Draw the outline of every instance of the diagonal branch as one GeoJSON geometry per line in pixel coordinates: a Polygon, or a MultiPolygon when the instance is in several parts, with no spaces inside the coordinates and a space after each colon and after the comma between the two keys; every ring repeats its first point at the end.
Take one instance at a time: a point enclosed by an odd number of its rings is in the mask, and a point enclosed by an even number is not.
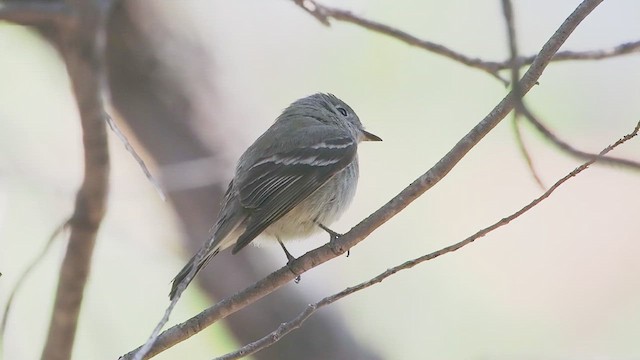
{"type": "MultiPolygon", "coordinates": [[[[375,212],[333,243],[327,244],[311,251],[251,286],[205,310],[196,316],[161,333],[146,358],[149,358],[188,338],[212,324],[275,291],[295,278],[294,272],[300,274],[338,256],[357,244],[379,227],[401,211],[439,181],[487,134],[514,108],[513,93],[509,93],[492,111],[465,136],[435,165],[382,207],[375,212]]],[[[520,89],[525,93],[531,89],[539,78],[553,56],[579,24],[600,4],[603,0],[584,0],[562,24],[542,48],[540,52],[519,83],[520,89]]],[[[121,359],[132,359],[138,348],[124,355],[121,359]]]]}
{"type": "Polygon", "coordinates": [[[127,151],[133,158],[147,179],[152,185],[160,197],[162,201],[166,201],[166,195],[159,182],[151,173],[144,161],[140,156],[124,134],[119,128],[116,123],[113,119],[109,114],[105,113],[104,115],[105,119],[111,130],[116,136],[120,141],[127,151]]]}
{"type": "Polygon", "coordinates": [[[624,166],[636,170],[640,170],[640,163],[630,160],[606,156],[590,153],[575,149],[572,145],[562,140],[541,123],[541,122],[529,109],[525,104],[523,100],[524,94],[518,83],[520,68],[517,64],[518,55],[517,44],[512,7],[510,0],[502,0],[504,17],[507,29],[511,69],[511,81],[513,84],[513,91],[516,95],[516,112],[521,114],[540,132],[555,145],[562,150],[575,157],[582,160],[588,160],[597,159],[602,164],[624,166]]]}
{"type": "Polygon", "coordinates": [[[620,166],[635,170],[640,170],[640,163],[632,160],[614,157],[605,156],[587,152],[577,149],[565,141],[561,139],[544,125],[528,108],[527,106],[522,105],[520,111],[524,116],[542,135],[553,143],[558,148],[572,156],[581,160],[598,159],[598,163],[609,165],[620,166]]]}
{"type": "Polygon", "coordinates": [[[518,113],[514,111],[514,114],[512,122],[512,126],[517,145],[527,165],[534,180],[542,190],[546,190],[547,188],[544,184],[534,165],[533,160],[525,143],[520,129],[520,118],[518,113]]]}
{"type": "Polygon", "coordinates": [[[8,299],[5,305],[0,324],[0,348],[2,348],[4,337],[4,335],[14,299],[22,286],[26,281],[28,277],[36,267],[36,266],[40,264],[56,239],[62,232],[68,228],[68,220],[66,220],[58,226],[51,234],[47,242],[45,243],[40,252],[25,269],[21,274],[10,292],[8,299]]]}
{"type": "MultiPolygon", "coordinates": [[[[547,198],[558,188],[567,181],[585,170],[597,160],[593,159],[578,167],[559,180],[544,193],[516,212],[475,233],[464,240],[431,253],[408,261],[388,269],[382,273],[366,281],[324,298],[316,303],[308,305],[306,309],[293,319],[279,325],[277,329],[258,340],[244,346],[238,350],[216,358],[213,360],[235,360],[255,353],[275,343],[290,332],[299,328],[311,315],[324,306],[331,304],[356,292],[363,290],[384,280],[400,271],[409,269],[417,265],[455,251],[467,245],[497,229],[508,224],[539,204],[547,198]]],[[[600,152],[600,155],[604,155],[623,143],[635,137],[640,129],[639,121],[634,130],[600,152]]]]}

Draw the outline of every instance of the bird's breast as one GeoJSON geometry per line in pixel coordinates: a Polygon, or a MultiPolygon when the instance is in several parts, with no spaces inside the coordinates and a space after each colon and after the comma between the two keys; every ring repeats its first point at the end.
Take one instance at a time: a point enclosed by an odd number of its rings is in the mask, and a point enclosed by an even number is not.
{"type": "Polygon", "coordinates": [[[349,206],[356,192],[358,177],[358,162],[356,157],[350,164],[341,171],[335,175],[321,187],[304,200],[297,206],[279,220],[268,227],[265,231],[266,234],[277,237],[284,241],[288,239],[306,237],[317,231],[322,230],[317,226],[316,221],[328,226],[338,219],[349,206]]]}

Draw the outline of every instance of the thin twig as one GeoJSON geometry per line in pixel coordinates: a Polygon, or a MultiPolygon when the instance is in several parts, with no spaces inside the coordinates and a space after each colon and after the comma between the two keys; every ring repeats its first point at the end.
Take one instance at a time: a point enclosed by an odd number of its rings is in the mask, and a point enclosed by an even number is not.
{"type": "MultiPolygon", "coordinates": [[[[170,304],[165,311],[162,318],[154,328],[151,334],[147,340],[139,349],[133,356],[133,360],[143,360],[151,348],[152,348],[156,341],[163,327],[167,323],[172,312],[180,297],[182,292],[186,286],[186,281],[182,287],[182,291],[172,298],[170,304]]],[[[190,276],[196,275],[194,270],[194,274],[190,276]]]]}
{"type": "Polygon", "coordinates": [[[547,189],[537,171],[533,163],[533,159],[532,159],[524,141],[520,128],[520,118],[518,113],[515,110],[514,113],[512,124],[513,129],[515,138],[521,153],[524,158],[527,165],[529,169],[531,174],[538,185],[543,191],[547,189]]]}
{"type": "Polygon", "coordinates": [[[518,81],[520,77],[520,68],[517,64],[518,54],[514,20],[513,8],[510,0],[502,0],[503,14],[507,32],[507,42],[510,56],[509,59],[511,77],[511,81],[516,100],[516,104],[513,115],[513,127],[517,142],[528,166],[535,180],[540,187],[545,191],[545,187],[533,166],[533,162],[525,146],[520,130],[518,120],[519,122],[520,109],[524,106],[521,92],[518,81]]]}
{"type": "MultiPolygon", "coordinates": [[[[517,82],[519,79],[519,70],[520,68],[517,64],[518,52],[517,48],[517,44],[514,21],[513,8],[510,0],[502,0],[503,13],[507,30],[507,40],[509,51],[510,56],[509,61],[511,73],[511,82],[515,84],[514,86],[517,86],[517,82]]],[[[515,95],[522,95],[524,94],[518,93],[515,95]]]]}
{"type": "Polygon", "coordinates": [[[69,221],[65,220],[62,224],[58,225],[51,234],[48,240],[44,245],[40,252],[32,261],[20,275],[16,283],[10,292],[9,297],[5,306],[0,327],[0,348],[2,348],[2,342],[4,338],[4,333],[6,329],[6,326],[13,301],[20,288],[27,278],[35,268],[43,259],[48,252],[51,246],[60,233],[68,227],[69,221]]]}
{"type": "MultiPolygon", "coordinates": [[[[509,93],[492,111],[465,136],[435,165],[387,203],[334,242],[320,247],[309,252],[246,289],[230,297],[223,300],[188,320],[162,332],[145,358],[149,358],[188,338],[221,319],[243,308],[285,285],[295,278],[294,273],[301,274],[344,253],[364,239],[376,229],[400,212],[439,181],[487,134],[514,108],[513,93],[509,93]]],[[[550,61],[552,57],[575,29],[603,0],[584,0],[568,17],[542,48],[520,82],[520,87],[524,94],[533,87],[550,61]]],[[[120,357],[124,359],[132,359],[138,348],[120,357]]]]}
{"type": "MultiPolygon", "coordinates": [[[[607,49],[603,49],[583,51],[563,51],[559,52],[553,57],[552,61],[585,60],[600,60],[608,58],[631,54],[640,52],[640,40],[621,44],[607,49]]],[[[529,57],[519,58],[518,62],[523,65],[530,64],[535,56],[527,56],[529,57]]]]}
{"type": "MultiPolygon", "coordinates": [[[[168,307],[166,308],[162,318],[155,327],[146,342],[142,346],[130,353],[132,357],[132,360],[140,360],[145,359],[147,355],[153,347],[157,340],[162,329],[168,321],[173,310],[187,286],[195,276],[197,272],[197,267],[193,266],[183,281],[179,283],[168,307]]],[[[196,254],[196,258],[194,259],[194,263],[198,263],[205,254],[204,247],[196,254]]]]}
{"type": "Polygon", "coordinates": [[[578,159],[583,160],[598,158],[598,163],[609,165],[626,167],[633,170],[640,170],[640,163],[632,160],[614,157],[600,155],[579,150],[560,138],[547,128],[526,106],[522,106],[520,110],[522,114],[543,136],[549,140],[560,149],[578,159]]]}
{"type": "Polygon", "coordinates": [[[294,0],[294,2],[325,25],[330,25],[329,19],[333,19],[358,25],[369,30],[392,37],[405,43],[446,57],[468,66],[482,70],[504,83],[506,86],[507,80],[501,77],[498,72],[500,69],[500,64],[495,62],[484,61],[478,58],[470,57],[437,43],[422,39],[399,29],[379,22],[364,18],[349,11],[321,5],[314,1],[310,0],[294,0]]]}
{"type": "MultiPolygon", "coordinates": [[[[389,269],[371,279],[324,298],[316,303],[308,305],[306,309],[290,321],[281,323],[278,328],[260,339],[248,344],[237,350],[216,358],[213,360],[235,360],[255,353],[274,344],[287,334],[301,326],[311,315],[324,306],[331,304],[345,297],[379,283],[400,271],[409,269],[417,265],[455,251],[467,245],[497,229],[508,224],[542,202],[564,183],[586,169],[597,160],[593,159],[576,168],[558,181],[541,195],[516,212],[509,215],[457,243],[420,257],[405,262],[389,269]]],[[[640,128],[640,121],[632,132],[601,151],[600,156],[605,154],[637,135],[640,128]]]]}
{"type": "Polygon", "coordinates": [[[513,91],[516,95],[516,112],[522,114],[541,133],[554,144],[562,150],[581,160],[589,160],[597,158],[601,164],[624,166],[636,170],[640,170],[640,163],[630,160],[613,157],[608,157],[575,149],[572,145],[562,140],[541,123],[541,121],[531,112],[522,99],[524,95],[516,80],[519,78],[519,67],[516,59],[518,58],[517,43],[514,24],[513,23],[513,13],[510,0],[502,0],[504,14],[507,30],[510,55],[511,71],[511,76],[513,87],[513,91]]]}
{"type": "MultiPolygon", "coordinates": [[[[508,81],[500,75],[499,71],[511,68],[511,61],[489,61],[457,52],[443,45],[419,38],[395,27],[359,16],[349,11],[322,5],[313,0],[293,0],[296,4],[323,24],[329,26],[331,19],[354,24],[375,32],[381,33],[403,42],[448,58],[470,67],[482,70],[507,85],[508,81]]],[[[585,51],[564,51],[556,53],[551,61],[586,60],[597,60],[640,52],[640,41],[634,41],[615,46],[611,48],[585,51]]],[[[514,62],[520,67],[532,64],[536,55],[517,57],[514,62]]]]}
{"type": "Polygon", "coordinates": [[[144,161],[138,154],[126,137],[120,130],[117,125],[109,114],[105,112],[104,116],[106,121],[110,128],[126,149],[134,159],[148,180],[152,185],[163,201],[166,201],[166,196],[159,183],[153,176],[146,165],[144,161]]]}

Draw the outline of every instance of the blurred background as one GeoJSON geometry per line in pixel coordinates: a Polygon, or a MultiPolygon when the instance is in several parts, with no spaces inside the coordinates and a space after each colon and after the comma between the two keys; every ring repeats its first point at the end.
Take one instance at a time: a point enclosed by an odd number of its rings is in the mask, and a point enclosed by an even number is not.
{"type": "MultiPolygon", "coordinates": [[[[385,140],[381,143],[365,143],[360,147],[361,181],[352,207],[332,229],[344,233],[431,167],[507,93],[503,85],[487,74],[352,25],[336,22],[328,29],[289,1],[158,0],[153,2],[125,1],[110,26],[108,67],[114,106],[108,110],[170,192],[169,202],[163,202],[118,140],[110,133],[112,178],[108,212],[101,228],[82,310],[74,354],[77,359],[114,359],[143,343],[167,307],[170,281],[202,242],[240,154],[294,100],[315,92],[332,92],[350,104],[368,129],[385,140]]],[[[464,249],[403,272],[318,312],[298,331],[282,340],[273,358],[290,358],[287,347],[321,347],[332,335],[332,324],[347,334],[361,358],[406,359],[640,359],[640,244],[637,225],[640,212],[639,173],[620,168],[595,166],[571,180],[533,211],[464,249]],[[302,340],[306,327],[312,328],[324,320],[330,328],[302,340]]],[[[304,309],[304,305],[376,275],[397,264],[456,242],[516,211],[541,193],[517,147],[510,116],[473,149],[444,180],[344,256],[303,274],[300,284],[289,284],[275,301],[269,298],[157,356],[158,359],[208,359],[240,346],[232,335],[261,317],[270,318],[264,329],[272,329],[304,309]]],[[[82,147],[78,116],[64,66],[53,47],[33,30],[0,22],[0,273],[0,304],[4,304],[19,274],[40,251],[53,229],[71,213],[82,174],[82,147]]],[[[631,131],[640,118],[640,56],[633,55],[599,61],[552,63],[525,101],[562,138],[582,150],[596,152],[631,131]]],[[[503,60],[508,56],[500,1],[341,1],[323,2],[399,28],[417,36],[487,60],[503,60]]],[[[2,349],[6,359],[36,359],[44,342],[65,241],[60,239],[17,294],[2,349]]],[[[246,248],[238,257],[223,252],[186,292],[169,322],[180,323],[213,303],[212,297],[228,296],[284,265],[285,259],[278,246],[246,248]]],[[[640,39],[639,1],[604,2],[577,29],[562,49],[586,51],[640,39]]],[[[580,1],[518,1],[513,1],[521,53],[535,54],[580,1]]],[[[580,164],[524,125],[524,138],[542,181],[548,186],[580,164]]],[[[288,247],[293,254],[301,254],[329,240],[324,234],[288,247]]],[[[612,154],[638,160],[640,141],[635,138],[612,154]]],[[[268,330],[248,335],[241,343],[261,336],[268,330]]],[[[322,353],[314,358],[340,358],[322,353]]]]}

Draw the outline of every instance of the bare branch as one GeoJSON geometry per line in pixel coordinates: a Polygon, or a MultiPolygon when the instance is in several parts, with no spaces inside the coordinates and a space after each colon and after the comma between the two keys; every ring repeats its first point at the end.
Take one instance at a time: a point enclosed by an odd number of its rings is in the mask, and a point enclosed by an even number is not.
{"type": "MultiPolygon", "coordinates": [[[[518,52],[517,47],[517,43],[515,31],[514,18],[512,5],[510,0],[502,0],[503,14],[505,20],[507,31],[507,40],[510,56],[509,63],[512,76],[511,82],[515,84],[519,78],[519,68],[517,65],[518,52]]],[[[521,93],[516,95],[522,95],[521,93]]]]}
{"type": "Polygon", "coordinates": [[[0,3],[0,21],[6,21],[21,25],[31,26],[32,25],[38,25],[55,24],[59,25],[68,24],[72,19],[72,12],[68,4],[61,2],[49,2],[37,1],[6,2],[0,3]]]}
{"type": "MultiPolygon", "coordinates": [[[[151,351],[157,340],[163,327],[167,323],[172,312],[177,303],[187,286],[195,276],[197,271],[196,267],[193,266],[185,278],[185,281],[180,282],[178,285],[175,293],[171,299],[169,306],[166,308],[162,318],[154,328],[151,334],[147,340],[142,346],[130,353],[133,360],[141,360],[146,358],[147,354],[151,351]]],[[[205,250],[203,247],[197,254],[194,262],[198,262],[205,254],[205,250]]]]}
{"type": "MultiPolygon", "coordinates": [[[[489,61],[457,52],[443,45],[419,38],[392,26],[364,18],[349,11],[330,7],[319,4],[314,0],[293,0],[296,4],[325,25],[329,27],[331,19],[355,24],[372,31],[386,35],[405,43],[443,56],[468,66],[482,70],[507,85],[508,81],[501,76],[499,72],[511,68],[511,61],[489,61]]],[[[640,41],[635,41],[618,45],[609,49],[582,51],[566,51],[558,52],[551,61],[586,60],[597,60],[640,52],[640,41]]],[[[515,63],[520,67],[532,64],[536,55],[517,57],[515,63]]]]}
{"type": "MultiPolygon", "coordinates": [[[[465,136],[435,165],[382,207],[334,242],[320,247],[309,252],[246,289],[218,303],[185,322],[168,329],[161,334],[147,356],[149,358],[180,342],[185,340],[208,326],[256,301],[283,286],[295,278],[294,273],[301,274],[342,254],[365,238],[383,224],[401,211],[439,181],[487,134],[514,108],[513,93],[509,93],[492,111],[465,136]]],[[[600,4],[603,0],[584,0],[562,24],[554,34],[545,44],[538,55],[521,80],[519,85],[524,94],[532,88],[556,52],[580,23],[600,4]]],[[[124,355],[121,359],[132,359],[138,348],[124,355]]]]}
{"type": "Polygon", "coordinates": [[[48,240],[44,245],[40,252],[20,275],[10,294],[5,306],[0,327],[0,348],[2,348],[2,343],[10,311],[12,307],[13,301],[20,288],[27,278],[48,252],[51,246],[60,233],[67,228],[69,224],[68,220],[66,220],[55,229],[54,230],[48,240]]]}
{"type": "Polygon", "coordinates": [[[468,66],[476,68],[484,71],[501,81],[506,85],[507,81],[500,76],[498,72],[501,68],[501,63],[485,61],[478,58],[470,57],[450,49],[448,47],[426,40],[422,39],[396,28],[385,24],[364,18],[349,11],[325,6],[317,3],[311,0],[294,0],[296,4],[301,7],[325,25],[330,25],[329,19],[333,19],[358,25],[369,30],[389,36],[405,43],[446,57],[468,66]]]}
{"type": "MultiPolygon", "coordinates": [[[[144,359],[157,340],[158,337],[162,329],[168,321],[170,316],[182,293],[186,287],[187,281],[179,285],[180,288],[176,294],[171,300],[169,306],[167,307],[163,316],[156,326],[154,328],[151,334],[145,343],[137,350],[133,356],[132,360],[140,360],[144,359]]],[[[195,268],[187,275],[192,279],[195,274],[195,268]]]]}
{"type": "Polygon", "coordinates": [[[143,159],[139,155],[130,143],[126,137],[120,130],[115,122],[108,113],[105,112],[104,116],[107,123],[112,131],[121,142],[125,148],[130,154],[134,159],[140,168],[143,172],[145,176],[152,185],[162,200],[166,202],[166,196],[159,183],[153,176],[146,165],[143,159]]]}
{"type": "Polygon", "coordinates": [[[546,190],[547,189],[544,183],[536,170],[531,157],[525,143],[520,130],[520,119],[516,110],[513,119],[512,124],[517,144],[520,151],[523,156],[528,167],[535,181],[542,190],[546,190]]]}
{"type": "Polygon", "coordinates": [[[510,52],[511,75],[513,86],[513,91],[516,95],[516,112],[520,113],[542,133],[545,137],[562,150],[577,158],[584,160],[598,159],[599,162],[603,164],[624,166],[636,170],[640,170],[640,163],[630,160],[604,156],[596,154],[584,152],[576,149],[568,143],[559,138],[541,123],[537,117],[531,112],[525,104],[522,98],[524,95],[517,80],[519,77],[519,67],[517,63],[518,54],[515,30],[513,23],[513,15],[510,0],[502,0],[505,20],[507,28],[509,48],[510,52]]]}
{"type": "Polygon", "coordinates": [[[635,170],[640,170],[640,163],[632,160],[625,159],[614,157],[604,156],[579,150],[575,148],[567,142],[562,140],[545,126],[541,122],[527,107],[523,105],[520,111],[530,123],[534,125],[538,131],[542,133],[544,137],[548,139],[559,148],[572,156],[582,160],[593,159],[598,159],[598,163],[609,165],[622,166],[635,170]]]}
{"type": "MultiPolygon", "coordinates": [[[[544,193],[516,212],[475,233],[462,241],[426,255],[405,262],[389,269],[367,281],[358,284],[333,295],[324,298],[316,303],[308,305],[306,309],[293,319],[279,325],[277,329],[258,340],[244,346],[238,350],[216,358],[213,360],[235,360],[255,353],[277,342],[284,336],[292,331],[301,327],[303,323],[314,313],[321,308],[359,291],[381,282],[400,271],[409,269],[417,265],[455,251],[467,245],[516,219],[549,197],[552,193],[564,183],[588,168],[597,159],[593,159],[578,167],[559,180],[544,193]]],[[[640,126],[640,121],[631,133],[623,137],[603,150],[599,155],[604,155],[625,142],[637,136],[640,126]]]]}
{"type": "Polygon", "coordinates": [[[546,189],[541,179],[534,168],[532,159],[529,154],[523,140],[518,121],[519,121],[520,110],[523,106],[522,94],[519,85],[518,81],[520,77],[520,67],[517,63],[518,56],[517,41],[515,31],[513,8],[510,0],[502,0],[503,14],[505,21],[507,33],[507,42],[510,56],[509,60],[511,77],[511,82],[513,85],[513,89],[517,103],[513,115],[513,127],[517,142],[533,177],[539,186],[544,190],[546,189]]]}
{"type": "Polygon", "coordinates": [[[296,5],[297,5],[314,17],[325,26],[331,26],[329,21],[328,16],[325,11],[326,7],[322,6],[319,7],[314,1],[302,0],[293,0],[296,5]]]}
{"type": "MultiPolygon", "coordinates": [[[[566,51],[558,52],[554,57],[552,61],[584,60],[598,60],[640,52],[640,40],[621,44],[608,49],[604,49],[584,51],[566,51]]],[[[535,56],[530,56],[518,60],[522,65],[530,64],[535,56]]]]}
{"type": "Polygon", "coordinates": [[[42,353],[42,360],[69,360],[71,356],[84,289],[89,273],[96,235],[106,209],[109,174],[109,157],[106,124],[103,117],[104,109],[101,91],[104,87],[102,83],[103,40],[106,11],[102,0],[67,0],[66,4],[79,14],[73,26],[61,28],[55,41],[67,68],[78,107],[82,128],[84,151],[84,179],[76,197],[74,213],[69,221],[70,235],[66,252],[61,266],[57,291],[46,343],[42,353]]]}

